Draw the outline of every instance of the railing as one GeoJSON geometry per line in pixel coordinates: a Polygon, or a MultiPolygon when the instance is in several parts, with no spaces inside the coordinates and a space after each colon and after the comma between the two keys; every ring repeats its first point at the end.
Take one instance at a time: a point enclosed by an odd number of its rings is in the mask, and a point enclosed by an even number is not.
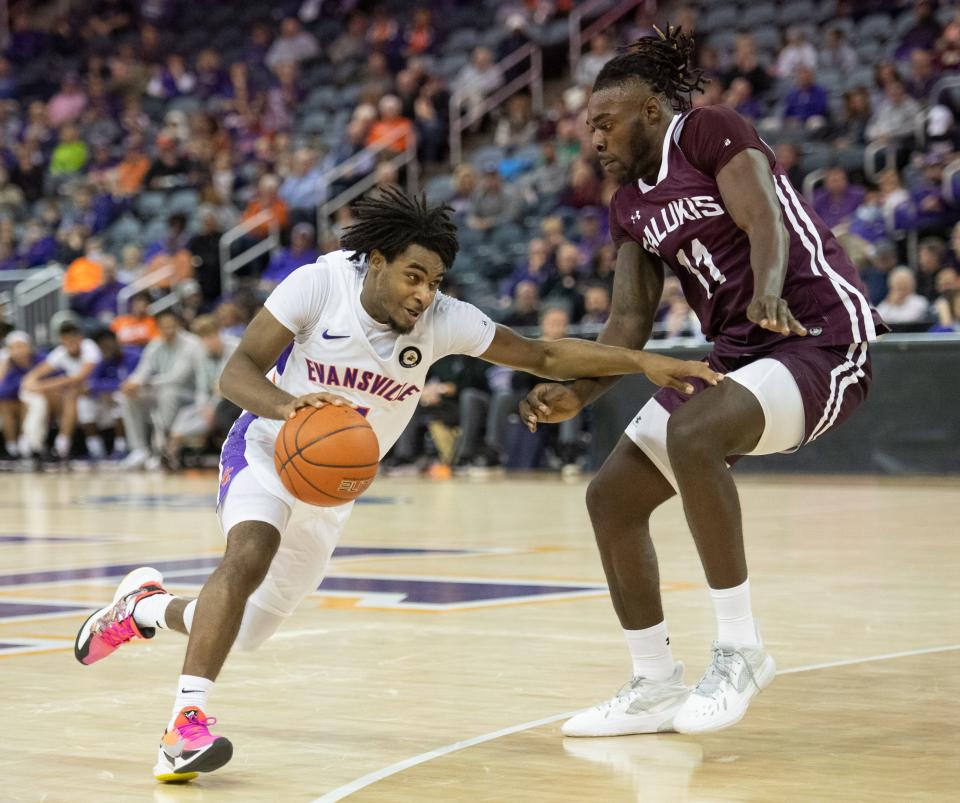
{"type": "Polygon", "coordinates": [[[876,184],[879,174],[876,165],[876,157],[882,151],[886,151],[884,162],[884,169],[896,166],[896,157],[898,145],[898,141],[887,142],[879,141],[874,141],[866,146],[864,153],[864,176],[871,183],[876,184]]]}
{"type": "Polygon", "coordinates": [[[224,293],[229,293],[235,288],[234,274],[249,263],[263,254],[273,250],[279,243],[279,229],[276,219],[271,210],[265,209],[248,219],[241,222],[222,235],[219,242],[221,267],[221,285],[224,293]],[[263,224],[268,224],[268,236],[235,256],[229,255],[232,244],[263,224]]]}
{"type": "MultiPolygon", "coordinates": [[[[130,299],[141,292],[147,291],[174,277],[176,272],[173,266],[166,265],[143,276],[121,289],[118,293],[117,300],[118,314],[123,315],[128,312],[130,299]]],[[[155,308],[152,304],[149,310],[152,314],[161,310],[155,308]]],[[[167,304],[165,308],[173,305],[167,304]]],[[[173,292],[167,295],[175,295],[173,292]]]]}
{"type": "Polygon", "coordinates": [[[526,87],[530,87],[533,111],[538,114],[543,110],[543,85],[542,52],[537,43],[531,42],[514,51],[497,63],[497,67],[504,76],[508,70],[528,58],[531,64],[525,72],[502,86],[475,105],[464,110],[464,104],[469,95],[472,84],[461,86],[452,94],[449,107],[450,129],[449,135],[450,165],[457,166],[462,158],[462,145],[463,131],[492,110],[501,106],[505,100],[526,87]]]}
{"type": "Polygon", "coordinates": [[[13,289],[12,298],[17,328],[30,333],[36,342],[45,342],[48,338],[48,325],[51,318],[57,313],[67,308],[66,298],[63,292],[63,284],[64,270],[58,265],[51,264],[44,268],[29,271],[30,275],[19,282],[13,289]]]}
{"type": "Polygon", "coordinates": [[[956,204],[957,200],[953,185],[953,176],[960,172],[960,159],[954,159],[945,167],[942,180],[942,191],[946,200],[952,205],[956,204]]]}
{"type": "Polygon", "coordinates": [[[826,168],[820,168],[809,172],[804,177],[802,183],[802,191],[807,200],[812,203],[814,199],[814,192],[818,184],[823,181],[827,173],[826,168]]]}
{"type": "MultiPolygon", "coordinates": [[[[419,190],[419,164],[417,160],[417,145],[414,133],[410,130],[399,129],[327,171],[318,179],[324,186],[329,187],[358,169],[362,169],[363,165],[372,161],[374,165],[385,163],[397,169],[407,166],[406,175],[407,191],[412,194],[419,190]],[[377,161],[384,151],[392,151],[391,147],[405,136],[409,139],[406,148],[394,154],[391,158],[383,162],[377,161]]],[[[359,179],[335,197],[326,201],[317,208],[317,232],[326,235],[331,231],[330,218],[335,212],[374,186],[377,181],[375,166],[373,171],[359,179]]]]}
{"type": "Polygon", "coordinates": [[[656,7],[656,0],[625,0],[604,13],[585,28],[581,28],[583,20],[611,5],[610,0],[589,0],[589,2],[576,4],[569,17],[569,67],[572,74],[575,70],[582,56],[583,43],[610,26],[626,14],[638,6],[645,5],[652,13],[656,7]]]}

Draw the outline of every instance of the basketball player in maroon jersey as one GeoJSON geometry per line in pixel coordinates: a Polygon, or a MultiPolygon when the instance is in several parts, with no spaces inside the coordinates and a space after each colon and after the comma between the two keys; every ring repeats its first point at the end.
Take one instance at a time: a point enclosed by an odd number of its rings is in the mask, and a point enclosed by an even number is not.
{"type": "MultiPolygon", "coordinates": [[[[595,81],[586,120],[602,165],[621,185],[610,203],[611,234],[618,249],[612,313],[599,341],[638,349],[646,343],[661,293],[665,264],[677,277],[713,348],[707,362],[729,380],[687,396],[662,389],[642,408],[587,490],[587,503],[614,607],[625,633],[633,664],[633,678],[615,697],[567,721],[562,731],[569,736],[601,736],[670,731],[697,733],[722,729],[740,721],[753,697],[774,679],[775,662],[765,649],[752,614],[739,499],[729,466],[739,456],[794,451],[843,421],[864,400],[872,376],[868,342],[887,329],[870,305],[854,268],[827,227],[791,185],[770,149],[747,122],[727,107],[690,108],[690,94],[702,87],[701,73],[690,65],[693,39],[669,26],[667,32],[641,39],[605,65],[595,81]],[[658,565],[649,530],[650,513],[678,492],[706,574],[719,628],[709,667],[693,690],[683,684],[683,666],[673,660],[660,598],[658,565]]],[[[570,419],[618,380],[614,377],[536,386],[520,410],[529,427],[570,419]]]]}

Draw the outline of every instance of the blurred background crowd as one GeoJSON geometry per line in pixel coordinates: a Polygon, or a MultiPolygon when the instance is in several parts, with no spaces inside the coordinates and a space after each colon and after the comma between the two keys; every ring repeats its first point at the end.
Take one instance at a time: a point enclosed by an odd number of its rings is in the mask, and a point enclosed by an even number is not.
{"type": "MultiPolygon", "coordinates": [[[[7,466],[112,463],[128,468],[208,464],[237,411],[218,395],[217,374],[268,292],[288,274],[338,246],[338,234],[351,222],[350,200],[372,187],[400,183],[454,207],[462,248],[445,288],[505,323],[542,337],[594,336],[607,319],[616,255],[608,234],[607,205],[616,187],[600,170],[583,123],[591,82],[617,49],[667,19],[697,36],[697,61],[711,80],[694,105],[726,104],[751,120],[851,255],[883,317],[899,331],[960,332],[960,10],[949,2],[880,0],[705,1],[694,5],[556,0],[427,1],[418,3],[305,0],[188,3],[182,0],[35,0],[9,3],[0,67],[0,412],[4,435],[0,455],[7,466]],[[53,283],[43,303],[29,301],[53,283]]],[[[387,461],[388,470],[483,471],[494,467],[580,469],[590,437],[590,416],[530,436],[516,421],[516,402],[535,380],[464,357],[437,364],[414,421],[387,461]]],[[[698,341],[699,327],[674,278],[667,277],[654,337],[698,341]]]]}

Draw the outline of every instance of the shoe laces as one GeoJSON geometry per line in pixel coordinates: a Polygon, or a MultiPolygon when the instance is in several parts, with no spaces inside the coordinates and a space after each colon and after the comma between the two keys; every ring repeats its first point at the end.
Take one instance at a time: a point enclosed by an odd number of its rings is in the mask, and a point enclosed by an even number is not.
{"type": "Polygon", "coordinates": [[[217,723],[217,719],[213,717],[205,717],[202,719],[195,717],[180,725],[176,725],[175,728],[185,740],[192,741],[209,735],[209,728],[217,723]]]}
{"type": "Polygon", "coordinates": [[[713,649],[713,659],[704,676],[697,685],[695,693],[702,696],[712,696],[721,686],[725,682],[735,686],[733,675],[737,656],[741,659],[752,683],[760,689],[749,661],[741,651],[731,647],[725,647],[714,644],[713,649]]]}
{"type": "Polygon", "coordinates": [[[132,615],[127,611],[127,599],[125,598],[111,608],[109,612],[103,616],[96,626],[96,632],[112,646],[117,646],[135,637],[137,633],[134,628],[132,615]]]}

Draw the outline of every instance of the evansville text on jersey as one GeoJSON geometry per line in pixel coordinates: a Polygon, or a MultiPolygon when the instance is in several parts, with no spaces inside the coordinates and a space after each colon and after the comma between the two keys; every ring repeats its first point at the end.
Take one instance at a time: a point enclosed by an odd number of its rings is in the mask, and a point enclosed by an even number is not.
{"type": "Polygon", "coordinates": [[[344,366],[328,365],[309,359],[305,359],[307,377],[312,382],[329,387],[349,388],[383,398],[387,401],[403,402],[412,395],[420,393],[421,389],[417,385],[398,382],[377,372],[344,366]]]}
{"type": "MultiPolygon", "coordinates": [[[[692,221],[725,214],[723,207],[714,197],[707,195],[671,200],[659,210],[659,215],[651,217],[643,228],[643,246],[650,252],[660,256],[659,246],[668,234],[676,230],[686,221],[692,221]]],[[[642,222],[642,215],[637,210],[630,218],[631,223],[638,224],[642,222]]]]}

